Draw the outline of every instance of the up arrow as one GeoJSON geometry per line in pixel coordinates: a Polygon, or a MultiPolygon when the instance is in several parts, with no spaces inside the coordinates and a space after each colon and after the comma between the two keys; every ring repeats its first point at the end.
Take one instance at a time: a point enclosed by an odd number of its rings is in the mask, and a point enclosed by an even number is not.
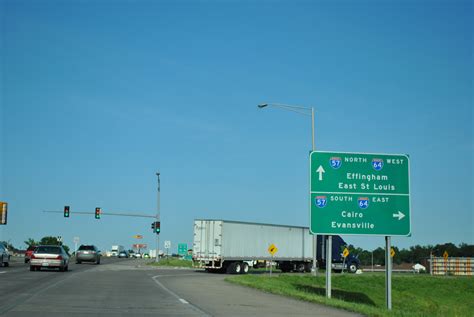
{"type": "Polygon", "coordinates": [[[393,215],[394,218],[398,218],[398,220],[400,220],[404,218],[405,217],[405,213],[404,215],[401,211],[397,211],[399,212],[394,214],[393,215]]]}
{"type": "Polygon", "coordinates": [[[316,171],[318,174],[319,172],[319,181],[322,181],[323,177],[323,173],[325,173],[325,171],[323,167],[322,166],[321,164],[316,171]]]}

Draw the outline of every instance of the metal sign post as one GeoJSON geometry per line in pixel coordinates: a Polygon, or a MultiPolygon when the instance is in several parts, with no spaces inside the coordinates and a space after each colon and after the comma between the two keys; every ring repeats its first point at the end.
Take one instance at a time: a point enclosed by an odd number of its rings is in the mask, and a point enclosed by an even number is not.
{"type": "MultiPolygon", "coordinates": [[[[158,172],[156,172],[157,180],[157,207],[156,222],[159,222],[160,220],[160,173],[158,172]]],[[[159,233],[157,233],[156,236],[156,251],[155,262],[159,262],[159,246],[160,242],[159,237],[159,233]]]]}
{"type": "Polygon", "coordinates": [[[332,236],[328,235],[330,236],[327,236],[326,247],[326,296],[327,298],[331,298],[331,280],[332,260],[332,236]]]}
{"type": "Polygon", "coordinates": [[[75,252],[73,253],[77,254],[78,244],[80,240],[80,239],[79,237],[75,237],[74,236],[73,241],[75,245],[75,252]]]}
{"type": "Polygon", "coordinates": [[[386,305],[388,310],[392,310],[391,289],[391,283],[392,269],[391,248],[391,237],[386,235],[385,240],[386,240],[385,255],[386,278],[385,282],[386,290],[386,305]]]}

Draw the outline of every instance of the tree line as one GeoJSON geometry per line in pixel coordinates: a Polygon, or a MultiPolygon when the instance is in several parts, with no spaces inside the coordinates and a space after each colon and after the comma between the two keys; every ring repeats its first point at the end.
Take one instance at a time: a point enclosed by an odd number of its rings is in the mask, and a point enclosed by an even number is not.
{"type": "MultiPolygon", "coordinates": [[[[395,252],[395,256],[393,258],[393,263],[397,264],[408,263],[420,263],[426,261],[431,255],[434,257],[442,257],[445,251],[447,252],[449,257],[474,257],[474,245],[470,245],[465,243],[462,243],[457,246],[452,243],[444,243],[446,244],[429,245],[425,246],[417,245],[411,247],[407,249],[400,249],[396,246],[392,246],[395,252]]],[[[348,245],[349,252],[358,257],[362,265],[371,265],[373,260],[373,265],[385,265],[385,249],[381,247],[371,251],[365,250],[359,247],[356,247],[352,245],[348,245]]]]}
{"type": "MultiPolygon", "coordinates": [[[[35,240],[31,238],[29,238],[25,241],[24,242],[27,247],[33,246],[44,245],[62,245],[65,251],[69,254],[70,248],[66,245],[62,244],[57,238],[57,237],[50,236],[46,236],[39,240],[35,240]]],[[[0,242],[1,243],[5,245],[10,251],[17,252],[21,251],[21,250],[14,247],[11,243],[3,241],[4,242],[0,242]]]]}

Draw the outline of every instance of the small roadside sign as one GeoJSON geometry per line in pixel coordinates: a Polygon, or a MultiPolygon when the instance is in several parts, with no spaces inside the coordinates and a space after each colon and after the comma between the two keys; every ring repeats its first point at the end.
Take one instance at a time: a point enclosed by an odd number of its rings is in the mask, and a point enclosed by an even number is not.
{"type": "Polygon", "coordinates": [[[271,244],[268,249],[268,252],[273,256],[278,250],[278,248],[273,244],[271,244]]]}
{"type": "Polygon", "coordinates": [[[8,206],[7,202],[0,202],[0,225],[6,225],[7,223],[7,218],[8,206]]]}
{"type": "Polygon", "coordinates": [[[392,247],[390,251],[390,256],[393,258],[394,257],[396,253],[394,249],[392,247]]]}
{"type": "Polygon", "coordinates": [[[167,240],[164,242],[164,245],[165,249],[170,249],[171,247],[171,241],[167,240]]]}
{"type": "Polygon", "coordinates": [[[134,235],[134,238],[137,239],[141,239],[144,237],[141,235],[134,235]]]}
{"type": "Polygon", "coordinates": [[[447,251],[446,250],[443,254],[444,259],[447,260],[449,255],[447,251]]]}
{"type": "Polygon", "coordinates": [[[346,258],[349,254],[350,253],[348,249],[346,247],[343,252],[343,257],[346,258]]]}

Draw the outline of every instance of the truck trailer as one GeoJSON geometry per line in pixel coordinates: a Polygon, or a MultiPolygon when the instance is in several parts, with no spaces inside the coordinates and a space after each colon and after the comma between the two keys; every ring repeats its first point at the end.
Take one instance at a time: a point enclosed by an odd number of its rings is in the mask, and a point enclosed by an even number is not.
{"type": "MultiPolygon", "coordinates": [[[[262,261],[269,261],[276,262],[278,268],[285,272],[310,272],[312,268],[313,252],[312,254],[313,237],[307,227],[267,224],[208,219],[195,219],[194,224],[193,259],[195,266],[204,268],[210,272],[224,272],[232,274],[247,273],[251,266],[255,266],[262,261]],[[271,245],[275,246],[277,250],[272,257],[269,251],[271,245]]],[[[352,253],[344,259],[341,252],[346,243],[340,236],[333,236],[332,249],[332,267],[336,272],[346,270],[353,273],[357,271],[360,262],[352,253]]],[[[318,236],[317,260],[319,267],[323,267],[325,263],[325,236],[318,236]]]]}
{"type": "Polygon", "coordinates": [[[113,245],[111,249],[111,256],[118,256],[120,252],[124,251],[126,249],[121,245],[113,245]]]}

